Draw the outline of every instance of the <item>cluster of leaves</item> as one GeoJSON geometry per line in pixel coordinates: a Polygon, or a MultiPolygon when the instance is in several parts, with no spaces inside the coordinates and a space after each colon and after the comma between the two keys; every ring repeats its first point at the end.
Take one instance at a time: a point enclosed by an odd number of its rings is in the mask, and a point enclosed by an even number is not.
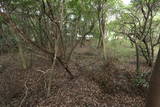
{"type": "Polygon", "coordinates": [[[137,74],[133,82],[135,83],[133,84],[137,87],[149,88],[149,78],[151,74],[150,72],[141,72],[137,73],[137,74]]]}

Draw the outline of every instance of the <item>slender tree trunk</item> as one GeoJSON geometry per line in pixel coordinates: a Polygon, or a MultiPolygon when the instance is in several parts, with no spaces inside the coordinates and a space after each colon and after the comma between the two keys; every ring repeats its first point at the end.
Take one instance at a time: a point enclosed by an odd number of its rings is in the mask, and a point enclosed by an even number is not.
{"type": "Polygon", "coordinates": [[[22,64],[23,69],[27,69],[26,59],[25,58],[22,46],[20,42],[18,42],[18,46],[20,58],[21,58],[22,64]]]}
{"type": "MultiPolygon", "coordinates": [[[[27,69],[27,64],[25,56],[23,50],[22,44],[15,35],[15,38],[17,42],[19,54],[22,64],[23,69],[27,69]]],[[[14,34],[14,29],[11,28],[11,30],[14,34]]]]}
{"type": "MultiPolygon", "coordinates": [[[[15,37],[18,47],[19,53],[22,63],[22,65],[23,69],[27,69],[27,64],[23,50],[22,44],[18,39],[15,35],[15,37]]],[[[15,26],[9,29],[14,33],[15,31],[14,30],[15,26]]]]}
{"type": "Polygon", "coordinates": [[[103,51],[104,59],[106,60],[107,59],[106,48],[106,43],[104,35],[103,36],[103,51]]]}
{"type": "MultiPolygon", "coordinates": [[[[71,41],[70,42],[74,42],[72,43],[71,43],[72,45],[71,51],[69,53],[67,59],[66,57],[66,62],[69,62],[70,58],[71,60],[72,54],[74,50],[79,44],[80,41],[81,43],[81,39],[77,41],[76,42],[74,46],[74,43],[75,42],[71,41]]],[[[74,37],[75,35],[77,40],[78,28],[80,17],[76,20],[76,22],[74,32],[74,37]]]]}
{"type": "Polygon", "coordinates": [[[98,47],[102,47],[103,43],[102,38],[103,33],[102,35],[102,22],[103,18],[102,11],[101,3],[99,2],[98,6],[99,4],[97,13],[98,19],[99,29],[99,33],[100,33],[98,42],[97,47],[100,48],[98,47]]]}
{"type": "Polygon", "coordinates": [[[100,3],[99,1],[98,11],[98,15],[97,13],[98,17],[99,29],[100,35],[98,43],[98,46],[96,47],[102,47],[103,51],[103,56],[105,61],[107,59],[106,52],[106,48],[105,44],[106,46],[105,41],[106,31],[105,26],[106,28],[105,24],[106,26],[106,11],[104,10],[105,6],[105,4],[101,1],[100,3]]]}
{"type": "Polygon", "coordinates": [[[139,56],[139,48],[137,44],[138,43],[135,43],[136,53],[136,72],[139,73],[140,69],[139,56]]]}
{"type": "Polygon", "coordinates": [[[144,42],[147,54],[148,60],[147,64],[151,67],[152,67],[152,61],[153,63],[151,56],[151,52],[149,47],[146,41],[142,41],[144,42]]]}
{"type": "Polygon", "coordinates": [[[64,6],[65,0],[60,0],[60,13],[61,11],[60,16],[60,33],[59,31],[60,35],[59,41],[58,45],[59,47],[58,52],[59,50],[59,56],[62,57],[62,56],[65,57],[65,49],[63,37],[64,37],[64,28],[63,24],[64,18],[64,6]]]}
{"type": "Polygon", "coordinates": [[[49,72],[49,80],[47,90],[47,97],[49,97],[51,92],[52,81],[54,72],[55,71],[55,67],[57,56],[58,44],[58,40],[55,40],[55,46],[54,50],[55,52],[53,56],[54,56],[52,64],[51,69],[49,72]]]}
{"type": "Polygon", "coordinates": [[[160,49],[159,51],[158,56],[153,70],[150,83],[150,87],[147,101],[146,106],[147,107],[160,107],[160,49]]]}
{"type": "Polygon", "coordinates": [[[97,48],[99,48],[103,46],[102,39],[102,35],[101,26],[101,22],[99,20],[99,33],[100,33],[98,41],[97,48]]]}
{"type": "Polygon", "coordinates": [[[154,62],[154,47],[155,46],[151,45],[151,53],[152,57],[151,55],[152,59],[152,66],[154,62]]]}

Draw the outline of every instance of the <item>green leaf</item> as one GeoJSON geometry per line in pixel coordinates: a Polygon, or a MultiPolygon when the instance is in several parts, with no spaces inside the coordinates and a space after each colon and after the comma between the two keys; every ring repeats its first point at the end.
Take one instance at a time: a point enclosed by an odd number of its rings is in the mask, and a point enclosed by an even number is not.
{"type": "Polygon", "coordinates": [[[4,21],[4,17],[2,16],[0,16],[0,23],[4,21]]]}

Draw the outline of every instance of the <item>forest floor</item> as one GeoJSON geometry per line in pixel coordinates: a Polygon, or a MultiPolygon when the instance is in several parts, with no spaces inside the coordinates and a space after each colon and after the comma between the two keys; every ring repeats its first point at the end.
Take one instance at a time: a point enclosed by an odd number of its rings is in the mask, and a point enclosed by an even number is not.
{"type": "MultiPolygon", "coordinates": [[[[128,63],[122,62],[117,58],[108,58],[107,62],[103,61],[99,54],[91,49],[80,48],[77,50],[75,50],[71,60],[68,65],[70,69],[74,76],[74,79],[70,80],[68,75],[61,66],[57,62],[53,77],[51,93],[50,97],[46,97],[47,87],[47,70],[50,69],[51,64],[47,60],[36,57],[32,57],[32,67],[27,70],[23,70],[20,68],[21,64],[20,59],[16,54],[9,54],[1,55],[0,58],[0,107],[144,107],[145,100],[146,94],[146,90],[140,87],[136,87],[133,82],[136,76],[135,69],[135,61],[132,59],[128,59],[128,63]]],[[[149,69],[144,64],[142,68],[141,66],[142,71],[148,71],[149,69]]]]}

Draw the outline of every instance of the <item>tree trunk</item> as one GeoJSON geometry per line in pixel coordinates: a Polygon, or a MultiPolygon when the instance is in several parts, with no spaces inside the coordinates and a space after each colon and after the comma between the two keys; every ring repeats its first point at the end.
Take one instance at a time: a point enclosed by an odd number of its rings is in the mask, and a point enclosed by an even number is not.
{"type": "Polygon", "coordinates": [[[52,81],[55,69],[56,60],[57,58],[58,44],[58,40],[59,39],[55,40],[55,45],[54,50],[55,52],[53,56],[54,56],[53,59],[53,60],[52,64],[51,69],[48,74],[49,74],[48,77],[49,80],[48,81],[47,93],[47,97],[49,97],[51,92],[52,81]]]}
{"type": "Polygon", "coordinates": [[[147,107],[160,107],[160,65],[159,67],[160,63],[160,49],[158,55],[158,56],[153,70],[150,83],[150,87],[147,101],[146,106],[147,107]]]}
{"type": "Polygon", "coordinates": [[[58,46],[59,46],[58,51],[60,57],[65,57],[65,49],[63,37],[64,37],[64,27],[63,23],[64,19],[64,6],[65,0],[60,0],[60,13],[61,11],[60,16],[60,29],[58,30],[60,30],[59,34],[60,32],[60,37],[58,41],[59,41],[58,46]]]}
{"type": "Polygon", "coordinates": [[[19,53],[22,63],[22,65],[23,69],[27,69],[27,65],[25,57],[22,46],[22,45],[18,40],[18,45],[19,53]]]}
{"type": "Polygon", "coordinates": [[[101,48],[102,46],[103,52],[103,56],[105,61],[107,59],[106,52],[106,48],[105,44],[106,46],[105,41],[106,31],[105,27],[106,28],[105,24],[106,26],[106,16],[104,8],[105,7],[104,4],[100,3],[99,5],[98,14],[98,19],[99,29],[100,35],[98,43],[98,46],[96,47],[101,48]]]}
{"type": "Polygon", "coordinates": [[[146,41],[145,40],[143,41],[144,43],[147,54],[148,60],[147,62],[148,66],[152,67],[152,61],[153,63],[151,56],[151,51],[146,41]]]}
{"type": "Polygon", "coordinates": [[[136,72],[138,73],[140,70],[139,57],[139,48],[137,44],[138,43],[135,43],[136,53],[136,72]]]}

